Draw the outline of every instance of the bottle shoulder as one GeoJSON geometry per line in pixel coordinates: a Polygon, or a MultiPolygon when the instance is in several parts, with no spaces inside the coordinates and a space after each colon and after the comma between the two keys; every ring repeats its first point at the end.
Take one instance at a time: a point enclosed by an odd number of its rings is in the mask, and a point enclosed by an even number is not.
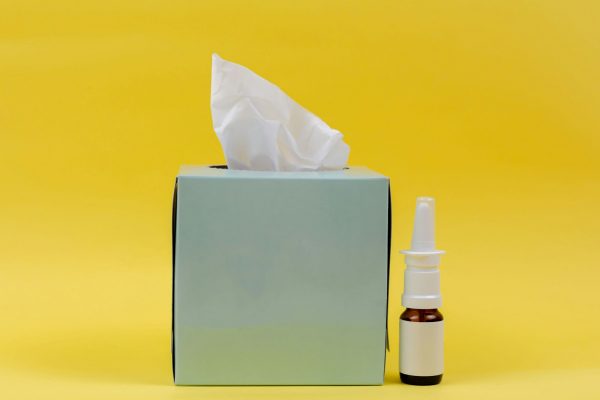
{"type": "Polygon", "coordinates": [[[414,309],[408,308],[401,314],[400,319],[402,320],[412,322],[432,322],[443,321],[443,316],[441,312],[437,309],[414,309]]]}

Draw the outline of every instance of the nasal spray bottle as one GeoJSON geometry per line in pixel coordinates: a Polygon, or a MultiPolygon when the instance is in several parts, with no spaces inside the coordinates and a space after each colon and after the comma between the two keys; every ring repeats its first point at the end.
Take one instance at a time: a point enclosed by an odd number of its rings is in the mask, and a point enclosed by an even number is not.
{"type": "Polygon", "coordinates": [[[417,201],[411,249],[402,252],[405,256],[406,269],[404,275],[404,292],[402,296],[402,305],[407,308],[400,317],[400,378],[403,383],[415,385],[434,385],[441,382],[444,367],[443,350],[443,334],[444,326],[443,315],[437,310],[441,305],[439,260],[443,251],[435,249],[434,226],[434,213],[435,203],[433,198],[425,197],[418,197],[417,201]]]}

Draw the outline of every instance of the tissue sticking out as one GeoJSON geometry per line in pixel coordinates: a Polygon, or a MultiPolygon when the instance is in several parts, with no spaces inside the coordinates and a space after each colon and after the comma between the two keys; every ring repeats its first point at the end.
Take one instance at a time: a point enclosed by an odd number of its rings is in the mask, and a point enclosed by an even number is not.
{"type": "Polygon", "coordinates": [[[227,61],[213,53],[212,66],[211,97],[211,110],[214,129],[221,143],[229,168],[241,170],[286,171],[303,171],[338,170],[346,167],[349,154],[349,147],[343,140],[343,135],[338,131],[331,128],[319,118],[301,106],[284,93],[281,89],[243,66],[227,61]]]}

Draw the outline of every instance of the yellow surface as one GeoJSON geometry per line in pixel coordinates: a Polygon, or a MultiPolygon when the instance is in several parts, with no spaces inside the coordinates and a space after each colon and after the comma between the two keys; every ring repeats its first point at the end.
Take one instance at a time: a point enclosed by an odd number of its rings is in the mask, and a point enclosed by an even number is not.
{"type": "Polygon", "coordinates": [[[0,398],[119,399],[278,398],[412,399],[600,398],[600,121],[600,7],[597,1],[301,1],[235,2],[94,0],[70,1],[0,0],[0,296],[0,398]],[[366,165],[392,177],[394,217],[390,320],[391,351],[388,355],[386,384],[382,387],[263,388],[173,387],[170,369],[170,214],[173,181],[180,163],[223,163],[223,156],[212,128],[209,110],[211,52],[247,66],[281,86],[291,96],[345,134],[351,149],[351,165],[366,165]],[[416,195],[432,195],[438,199],[439,246],[449,251],[442,264],[447,327],[446,375],[442,385],[428,389],[397,384],[397,323],[403,264],[397,251],[408,246],[416,195]]]}

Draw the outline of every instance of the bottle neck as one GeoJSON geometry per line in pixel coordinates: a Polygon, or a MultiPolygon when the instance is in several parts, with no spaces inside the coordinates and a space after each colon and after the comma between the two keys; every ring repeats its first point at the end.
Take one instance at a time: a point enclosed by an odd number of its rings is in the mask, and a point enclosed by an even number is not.
{"type": "Polygon", "coordinates": [[[443,320],[443,316],[437,308],[431,309],[421,309],[407,308],[402,314],[400,318],[402,320],[412,322],[435,322],[443,320]]]}
{"type": "Polygon", "coordinates": [[[404,273],[404,292],[402,296],[402,306],[415,309],[435,309],[441,307],[442,301],[440,290],[440,272],[439,267],[435,265],[429,266],[414,266],[408,263],[404,273]]]}

